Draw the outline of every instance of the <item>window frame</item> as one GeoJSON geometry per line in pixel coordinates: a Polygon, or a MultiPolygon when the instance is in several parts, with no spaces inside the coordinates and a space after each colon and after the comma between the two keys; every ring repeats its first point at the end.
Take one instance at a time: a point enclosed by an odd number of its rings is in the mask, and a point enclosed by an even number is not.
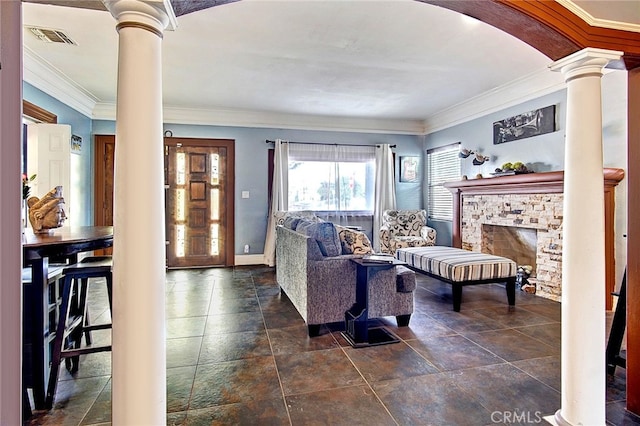
{"type": "Polygon", "coordinates": [[[427,180],[427,211],[429,220],[440,221],[453,221],[453,194],[444,188],[443,183],[449,181],[459,179],[461,172],[461,163],[459,153],[461,142],[454,143],[426,150],[427,180]],[[441,172],[434,176],[434,170],[439,166],[447,165],[447,163],[451,163],[455,164],[455,172],[449,170],[443,173],[441,172]],[[439,154],[440,159],[435,159],[434,156],[439,154]],[[440,197],[435,200],[434,196],[440,197]],[[434,206],[437,201],[438,205],[434,206]]]}
{"type": "MultiPolygon", "coordinates": [[[[349,175],[340,174],[341,165],[349,163],[362,164],[365,168],[364,192],[365,200],[370,204],[371,210],[353,209],[349,210],[343,209],[337,204],[333,206],[315,206],[323,209],[316,209],[310,206],[309,210],[323,214],[334,214],[348,216],[372,215],[375,208],[375,192],[376,158],[374,145],[355,145],[337,144],[303,143],[289,142],[288,159],[288,166],[295,162],[302,163],[306,162],[325,163],[336,172],[334,178],[335,196],[340,196],[342,178],[349,175]],[[329,210],[323,207],[334,207],[329,210]]],[[[292,187],[290,170],[288,170],[288,186],[289,210],[293,209],[291,194],[292,187]]]]}
{"type": "MultiPolygon", "coordinates": [[[[320,160],[293,160],[289,159],[289,163],[296,162],[300,163],[309,162],[327,163],[336,170],[333,183],[335,186],[335,197],[339,198],[338,202],[336,202],[335,209],[317,209],[313,208],[307,209],[294,209],[291,200],[291,193],[289,193],[289,210],[294,211],[312,210],[317,213],[322,214],[334,214],[354,216],[357,215],[372,215],[375,207],[374,205],[375,191],[375,161],[341,161],[338,159],[332,161],[319,159],[320,160]],[[364,209],[344,209],[344,206],[340,205],[342,187],[341,182],[344,176],[340,174],[340,165],[345,163],[354,163],[366,165],[371,162],[372,171],[370,172],[372,176],[372,180],[371,184],[373,193],[368,196],[366,193],[367,185],[365,185],[365,199],[371,198],[371,210],[364,209]]],[[[289,190],[291,190],[291,185],[289,185],[289,190]]]]}

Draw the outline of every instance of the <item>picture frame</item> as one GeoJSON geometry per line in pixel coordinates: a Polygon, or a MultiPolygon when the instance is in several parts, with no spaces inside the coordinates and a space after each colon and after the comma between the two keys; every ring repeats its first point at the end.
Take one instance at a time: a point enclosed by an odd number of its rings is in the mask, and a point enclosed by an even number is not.
{"type": "Polygon", "coordinates": [[[71,138],[70,145],[70,149],[71,153],[77,154],[81,154],[82,148],[82,139],[80,136],[76,135],[72,135],[71,138]]]}
{"type": "Polygon", "coordinates": [[[556,131],[556,105],[552,105],[545,107],[525,112],[493,123],[493,144],[499,144],[536,136],[556,131]]]}
{"type": "Polygon", "coordinates": [[[416,156],[402,156],[399,158],[400,166],[400,173],[399,182],[419,182],[419,163],[420,157],[416,156]]]}

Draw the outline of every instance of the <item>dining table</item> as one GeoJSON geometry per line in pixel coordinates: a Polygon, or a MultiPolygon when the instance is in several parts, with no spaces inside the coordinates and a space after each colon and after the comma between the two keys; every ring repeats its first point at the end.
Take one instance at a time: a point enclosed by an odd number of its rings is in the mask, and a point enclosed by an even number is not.
{"type": "Polygon", "coordinates": [[[61,271],[65,264],[75,263],[80,253],[108,248],[113,246],[113,226],[80,226],[55,228],[46,233],[35,233],[30,229],[25,229],[22,243],[24,268],[30,268],[26,271],[29,279],[23,279],[23,355],[25,359],[23,366],[23,386],[32,388],[35,409],[45,409],[45,395],[49,379],[50,363],[50,343],[53,339],[58,316],[58,286],[53,284],[58,281],[51,279],[51,271],[56,270],[61,271]],[[54,262],[62,264],[54,267],[54,262]]]}

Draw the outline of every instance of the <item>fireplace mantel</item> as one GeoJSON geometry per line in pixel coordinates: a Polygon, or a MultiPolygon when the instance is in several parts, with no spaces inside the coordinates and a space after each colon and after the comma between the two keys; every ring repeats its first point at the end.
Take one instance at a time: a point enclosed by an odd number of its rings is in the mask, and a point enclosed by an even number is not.
{"type": "MultiPolygon", "coordinates": [[[[545,194],[562,194],[564,185],[564,171],[556,171],[552,172],[533,173],[446,182],[444,186],[453,193],[453,206],[452,241],[454,247],[462,247],[462,221],[471,219],[462,217],[464,198],[479,195],[545,194]]],[[[624,170],[615,168],[604,168],[605,232],[606,276],[607,309],[611,309],[611,298],[609,294],[615,289],[615,237],[614,232],[615,210],[615,188],[624,177],[624,170]]]]}
{"type": "MultiPolygon", "coordinates": [[[[486,194],[540,193],[562,193],[564,182],[564,171],[555,171],[553,172],[533,173],[519,174],[489,178],[473,179],[447,182],[443,185],[453,193],[486,194]]],[[[624,177],[624,170],[615,168],[604,168],[604,179],[605,187],[614,188],[624,177]]]]}

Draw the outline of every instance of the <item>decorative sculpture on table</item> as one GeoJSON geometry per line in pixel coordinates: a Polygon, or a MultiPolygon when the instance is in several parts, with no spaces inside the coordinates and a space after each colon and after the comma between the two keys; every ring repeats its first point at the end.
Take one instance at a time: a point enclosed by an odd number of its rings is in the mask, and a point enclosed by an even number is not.
{"type": "Polygon", "coordinates": [[[64,199],[62,196],[62,186],[56,186],[41,198],[33,196],[28,198],[27,203],[29,210],[28,217],[33,229],[34,233],[49,233],[53,229],[61,227],[65,219],[67,218],[64,209],[64,199]]]}

